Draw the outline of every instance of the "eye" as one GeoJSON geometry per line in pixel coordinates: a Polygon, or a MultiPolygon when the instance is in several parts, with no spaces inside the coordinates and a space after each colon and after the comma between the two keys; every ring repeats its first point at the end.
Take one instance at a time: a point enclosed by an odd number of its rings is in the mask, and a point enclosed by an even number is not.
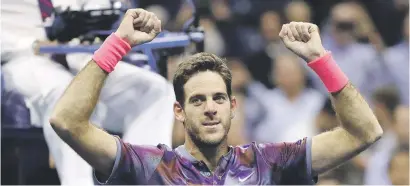
{"type": "Polygon", "coordinates": [[[216,95],[214,99],[217,103],[221,104],[225,102],[226,98],[225,96],[221,95],[217,95],[217,97],[216,95]]]}
{"type": "Polygon", "coordinates": [[[196,106],[199,106],[202,102],[202,100],[198,98],[193,98],[192,100],[191,98],[191,103],[196,106]]]}

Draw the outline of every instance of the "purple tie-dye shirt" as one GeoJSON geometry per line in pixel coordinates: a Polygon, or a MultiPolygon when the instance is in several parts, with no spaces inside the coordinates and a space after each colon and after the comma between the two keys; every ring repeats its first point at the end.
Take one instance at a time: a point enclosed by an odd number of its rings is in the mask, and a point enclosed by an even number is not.
{"type": "Polygon", "coordinates": [[[199,184],[214,185],[249,184],[253,185],[298,184],[315,184],[316,178],[311,171],[311,140],[307,138],[298,141],[294,143],[267,143],[259,144],[253,143],[243,146],[230,147],[229,153],[221,158],[214,172],[211,172],[207,167],[204,162],[197,160],[187,152],[183,145],[173,150],[166,146],[161,144],[157,146],[145,146],[128,144],[117,138],[117,155],[112,172],[108,179],[99,181],[100,175],[95,171],[96,180],[101,184],[125,184],[134,185],[138,184],[151,185],[186,185],[199,184]]]}

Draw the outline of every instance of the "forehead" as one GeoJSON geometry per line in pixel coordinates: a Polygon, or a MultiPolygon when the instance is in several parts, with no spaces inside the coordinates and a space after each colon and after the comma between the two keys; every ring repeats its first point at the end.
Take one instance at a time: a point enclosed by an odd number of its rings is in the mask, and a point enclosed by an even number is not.
{"type": "Polygon", "coordinates": [[[223,79],[218,73],[209,71],[204,71],[206,72],[200,72],[191,77],[185,84],[184,86],[184,90],[187,97],[190,97],[191,95],[198,94],[206,94],[204,95],[212,94],[217,92],[221,92],[226,93],[226,85],[223,79]]]}

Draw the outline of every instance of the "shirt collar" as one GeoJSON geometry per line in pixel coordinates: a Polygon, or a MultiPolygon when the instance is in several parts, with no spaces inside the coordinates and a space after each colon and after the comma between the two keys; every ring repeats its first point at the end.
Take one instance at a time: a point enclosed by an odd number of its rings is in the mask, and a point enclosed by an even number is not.
{"type": "MultiPolygon", "coordinates": [[[[189,153],[185,146],[186,145],[181,145],[176,148],[175,151],[179,156],[191,162],[192,163],[198,163],[199,161],[189,153]]],[[[229,160],[231,156],[233,151],[233,147],[229,146],[229,150],[227,154],[223,155],[222,159],[226,161],[229,160]]]]}

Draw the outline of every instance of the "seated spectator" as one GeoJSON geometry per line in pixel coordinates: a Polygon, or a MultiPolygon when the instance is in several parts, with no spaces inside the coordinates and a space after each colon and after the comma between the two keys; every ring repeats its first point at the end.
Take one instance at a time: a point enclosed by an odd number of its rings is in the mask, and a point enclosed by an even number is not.
{"type": "Polygon", "coordinates": [[[277,57],[274,66],[272,78],[277,88],[271,90],[267,89],[263,92],[259,94],[259,101],[266,112],[266,116],[264,120],[252,127],[252,141],[263,142],[270,142],[293,141],[305,136],[311,136],[316,133],[314,124],[316,116],[320,111],[325,101],[325,97],[315,90],[306,87],[307,80],[306,80],[304,68],[299,58],[289,54],[284,54],[277,57]]]}

